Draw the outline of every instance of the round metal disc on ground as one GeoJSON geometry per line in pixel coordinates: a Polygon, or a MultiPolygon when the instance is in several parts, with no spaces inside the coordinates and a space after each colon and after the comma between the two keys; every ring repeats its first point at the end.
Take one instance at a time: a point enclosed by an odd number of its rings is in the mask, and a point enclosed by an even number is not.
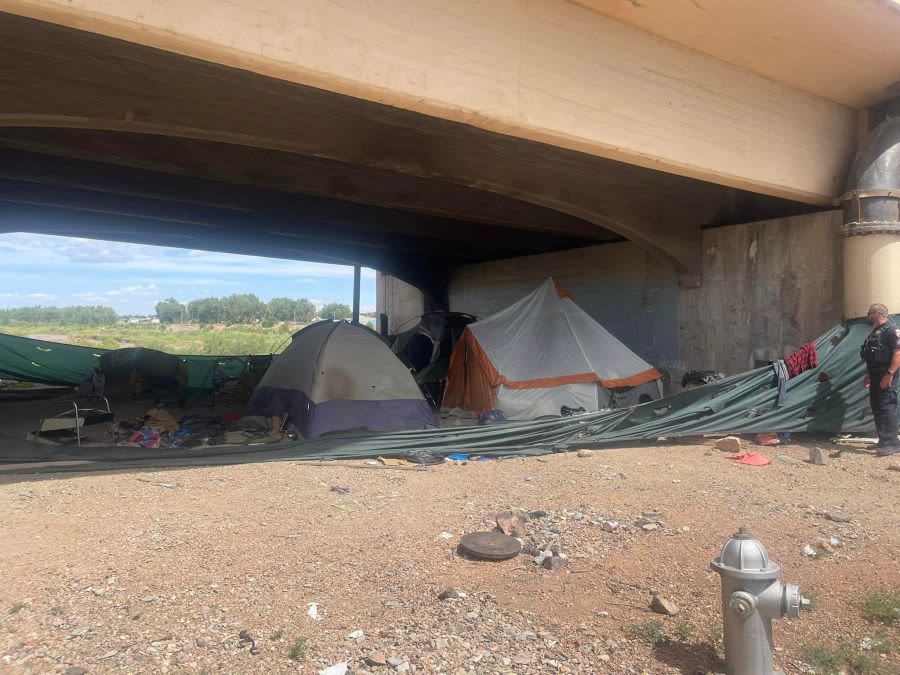
{"type": "Polygon", "coordinates": [[[498,531],[484,531],[467,534],[461,537],[458,547],[459,552],[475,558],[496,561],[509,559],[518,555],[521,550],[521,544],[515,538],[505,535],[498,531]]]}

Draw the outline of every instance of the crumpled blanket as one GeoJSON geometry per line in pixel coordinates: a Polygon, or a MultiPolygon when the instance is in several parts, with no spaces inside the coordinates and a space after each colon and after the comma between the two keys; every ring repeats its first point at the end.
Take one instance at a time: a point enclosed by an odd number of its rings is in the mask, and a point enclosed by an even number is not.
{"type": "Polygon", "coordinates": [[[153,408],[146,413],[145,425],[149,427],[160,427],[169,432],[176,432],[179,428],[179,424],[169,412],[161,408],[153,408]]]}
{"type": "Polygon", "coordinates": [[[151,429],[144,427],[139,430],[134,432],[127,440],[117,445],[125,445],[135,447],[156,448],[160,448],[160,438],[158,434],[151,429]]]}
{"type": "Polygon", "coordinates": [[[788,373],[790,377],[794,377],[807,370],[814,368],[818,366],[818,356],[816,348],[814,344],[810,343],[805,345],[795,352],[784,357],[784,361],[787,367],[788,373]]]}

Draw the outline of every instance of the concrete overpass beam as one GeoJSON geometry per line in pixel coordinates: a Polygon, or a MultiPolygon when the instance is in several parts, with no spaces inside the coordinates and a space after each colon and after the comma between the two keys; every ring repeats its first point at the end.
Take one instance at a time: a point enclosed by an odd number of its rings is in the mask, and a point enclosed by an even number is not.
{"type": "Polygon", "coordinates": [[[850,109],[663,40],[564,0],[500,0],[486,4],[477,0],[386,0],[376,3],[340,3],[324,0],[223,3],[218,0],[0,0],[0,10],[52,22],[282,79],[590,154],[770,195],[826,206],[841,190],[845,169],[854,147],[854,112],[850,109]]]}

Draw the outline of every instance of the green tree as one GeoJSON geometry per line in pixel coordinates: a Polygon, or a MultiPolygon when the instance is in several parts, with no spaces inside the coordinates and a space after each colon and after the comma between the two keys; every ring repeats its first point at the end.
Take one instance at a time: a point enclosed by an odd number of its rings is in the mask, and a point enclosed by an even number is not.
{"type": "Polygon", "coordinates": [[[161,324],[183,323],[187,318],[187,308],[174,298],[170,297],[155,304],[155,312],[161,324]]]}
{"type": "Polygon", "coordinates": [[[340,303],[330,303],[325,305],[319,313],[319,314],[322,319],[350,319],[352,316],[352,310],[349,305],[340,303]]]}
{"type": "Polygon", "coordinates": [[[313,320],[316,315],[316,309],[314,304],[309,300],[305,298],[299,298],[295,304],[295,321],[307,323],[313,320]]]}
{"type": "Polygon", "coordinates": [[[224,320],[231,324],[250,323],[257,320],[261,320],[264,316],[266,311],[266,307],[255,294],[233,294],[221,300],[223,306],[224,320]]]}
{"type": "Polygon", "coordinates": [[[224,312],[223,303],[220,298],[202,298],[190,302],[188,305],[188,313],[192,322],[206,324],[221,323],[224,319],[224,312]]]}
{"type": "Polygon", "coordinates": [[[284,297],[277,298],[272,298],[267,305],[267,310],[266,317],[274,321],[295,321],[296,305],[295,301],[290,298],[284,297]]]}

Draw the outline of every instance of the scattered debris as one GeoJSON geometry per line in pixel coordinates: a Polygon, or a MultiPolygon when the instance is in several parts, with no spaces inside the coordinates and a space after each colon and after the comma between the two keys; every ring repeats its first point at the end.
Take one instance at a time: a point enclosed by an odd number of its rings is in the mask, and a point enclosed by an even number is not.
{"type": "Polygon", "coordinates": [[[330,491],[333,492],[344,495],[350,493],[350,488],[342,486],[335,485],[330,487],[330,491]]]}
{"type": "Polygon", "coordinates": [[[582,458],[589,458],[593,456],[593,451],[589,449],[579,449],[577,452],[577,457],[582,458]]]}
{"type": "Polygon", "coordinates": [[[887,470],[896,471],[900,471],[900,462],[895,462],[889,465],[888,464],[887,470]]]}
{"type": "Polygon", "coordinates": [[[318,612],[318,603],[308,603],[308,609],[307,614],[309,618],[316,621],[320,621],[321,617],[318,612]]]}
{"type": "Polygon", "coordinates": [[[348,668],[348,662],[341,662],[336,664],[319,671],[319,675],[346,675],[348,668]]]}
{"type": "Polygon", "coordinates": [[[386,655],[380,651],[370,653],[370,654],[364,658],[364,663],[371,667],[380,667],[388,665],[386,655]]]}
{"type": "Polygon", "coordinates": [[[466,593],[458,589],[454,588],[448,588],[443,591],[438,596],[440,600],[457,599],[462,599],[468,596],[466,593]]]}
{"type": "Polygon", "coordinates": [[[359,629],[352,632],[345,637],[346,640],[357,640],[365,636],[364,630],[359,629]]]}
{"type": "Polygon", "coordinates": [[[740,455],[730,456],[726,459],[732,460],[738,463],[753,466],[763,466],[771,464],[772,462],[769,458],[759,453],[748,452],[740,455]]]}
{"type": "Polygon", "coordinates": [[[739,437],[733,436],[727,436],[716,441],[715,444],[716,448],[724,452],[735,454],[741,453],[746,448],[743,442],[739,437]]]}
{"type": "Polygon", "coordinates": [[[543,550],[538,553],[533,559],[535,564],[542,566],[546,560],[554,556],[551,550],[543,550]]]}
{"type": "Polygon", "coordinates": [[[809,449],[809,456],[808,463],[819,466],[823,466],[827,464],[826,458],[826,454],[823,449],[817,447],[813,447],[809,449]]]}
{"type": "Polygon", "coordinates": [[[160,487],[168,489],[174,489],[180,486],[177,483],[154,482],[152,481],[139,478],[138,477],[138,481],[147,483],[153,486],[160,487]]]}
{"type": "Polygon", "coordinates": [[[651,511],[649,512],[643,512],[640,518],[635,520],[635,525],[645,531],[653,531],[661,528],[663,523],[663,514],[656,511],[651,511]]]}
{"type": "Polygon", "coordinates": [[[763,446],[770,447],[779,445],[781,442],[777,434],[767,432],[765,433],[760,433],[756,434],[756,443],[763,446]]]}
{"type": "Polygon", "coordinates": [[[811,557],[817,557],[817,552],[815,548],[808,544],[805,544],[801,552],[804,556],[811,557]]]}
{"type": "Polygon", "coordinates": [[[827,520],[838,523],[848,523],[852,520],[849,515],[845,513],[836,511],[830,511],[826,512],[824,516],[827,520]]]}
{"type": "Polygon", "coordinates": [[[247,630],[241,630],[239,633],[239,646],[243,647],[250,643],[250,654],[254,655],[258,655],[260,651],[256,644],[255,640],[252,637],[247,630]]]}
{"type": "Polygon", "coordinates": [[[495,530],[487,532],[475,532],[464,535],[460,540],[458,547],[459,552],[472,558],[495,561],[507,560],[518,555],[522,549],[522,545],[518,540],[495,530]]]}
{"type": "Polygon", "coordinates": [[[561,557],[552,555],[545,558],[542,562],[542,568],[555,572],[560,570],[567,565],[567,560],[561,557]]]}
{"type": "Polygon", "coordinates": [[[669,616],[676,616],[679,612],[679,608],[674,602],[659,595],[653,594],[650,608],[653,612],[669,616]]]}
{"type": "Polygon", "coordinates": [[[394,467],[411,467],[416,468],[421,465],[402,459],[380,457],[380,455],[377,459],[382,465],[394,467]]]}
{"type": "Polygon", "coordinates": [[[618,520],[612,519],[603,520],[601,526],[604,532],[612,533],[617,532],[620,528],[620,524],[618,520]]]}
{"type": "Polygon", "coordinates": [[[454,536],[453,534],[447,531],[442,531],[439,536],[441,539],[448,540],[453,538],[454,536]]]}
{"type": "Polygon", "coordinates": [[[836,537],[832,536],[828,537],[819,537],[813,546],[828,553],[834,553],[835,550],[843,547],[843,542],[836,537]]]}
{"type": "Polygon", "coordinates": [[[330,502],[330,506],[347,513],[353,513],[354,509],[343,504],[338,503],[334,502],[330,502]]]}
{"type": "Polygon", "coordinates": [[[497,528],[507,536],[522,537],[526,536],[527,532],[521,516],[511,511],[504,511],[496,515],[496,519],[497,528]]]}

